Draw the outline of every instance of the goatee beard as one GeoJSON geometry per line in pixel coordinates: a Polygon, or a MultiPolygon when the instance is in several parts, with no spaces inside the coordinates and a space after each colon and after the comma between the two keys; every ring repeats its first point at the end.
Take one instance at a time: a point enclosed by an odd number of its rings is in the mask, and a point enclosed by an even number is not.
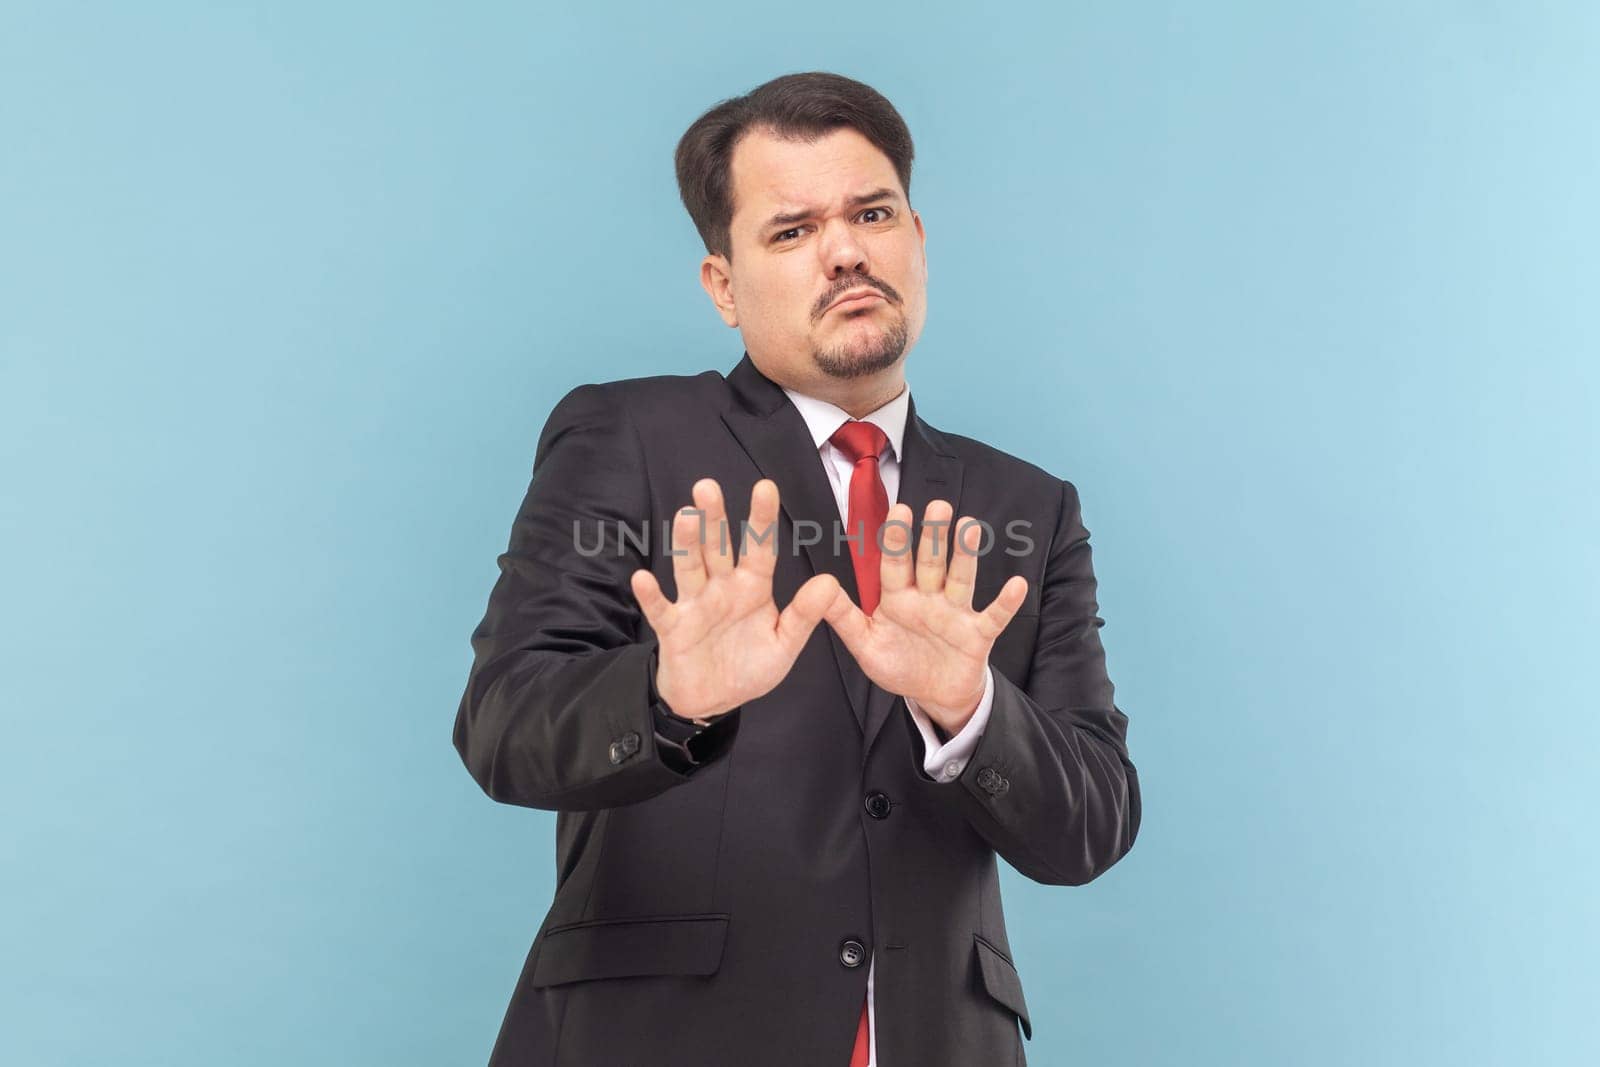
{"type": "Polygon", "coordinates": [[[874,374],[893,366],[904,355],[908,334],[904,319],[897,319],[880,334],[874,344],[864,351],[842,348],[824,350],[813,347],[812,353],[815,364],[826,374],[833,378],[846,379],[874,374]]]}

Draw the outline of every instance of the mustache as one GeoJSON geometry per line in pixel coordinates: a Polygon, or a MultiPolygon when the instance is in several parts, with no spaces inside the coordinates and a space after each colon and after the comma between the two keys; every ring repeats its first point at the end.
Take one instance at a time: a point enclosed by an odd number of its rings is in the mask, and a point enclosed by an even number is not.
{"type": "Polygon", "coordinates": [[[864,287],[869,287],[877,290],[892,303],[901,303],[900,294],[888,283],[864,275],[856,274],[842,280],[831,288],[829,292],[819,301],[814,310],[813,318],[820,318],[837,299],[849,290],[864,287]]]}

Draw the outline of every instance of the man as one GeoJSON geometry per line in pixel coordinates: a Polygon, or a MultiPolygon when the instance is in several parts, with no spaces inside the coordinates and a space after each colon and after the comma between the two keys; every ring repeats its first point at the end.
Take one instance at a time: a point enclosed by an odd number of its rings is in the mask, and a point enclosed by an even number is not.
{"type": "Polygon", "coordinates": [[[681,139],[676,158],[681,193],[707,247],[700,278],[723,321],[740,330],[746,353],[733,370],[580,385],[556,404],[537,445],[532,478],[481,625],[453,739],[472,776],[495,801],[558,811],[558,885],[499,1030],[490,1065],[753,1065],[921,1067],[1021,1062],[1031,1020],[1010,952],[999,893],[996,854],[1037,882],[1078,886],[1100,875],[1132,847],[1141,817],[1138,782],[1104,662],[1090,549],[1075,487],[1029,463],[924,422],[910,397],[903,365],[925,322],[924,224],[909,202],[912,141],[897,111],[870,87],[832,74],[781,77],[705,113],[681,139]]]}

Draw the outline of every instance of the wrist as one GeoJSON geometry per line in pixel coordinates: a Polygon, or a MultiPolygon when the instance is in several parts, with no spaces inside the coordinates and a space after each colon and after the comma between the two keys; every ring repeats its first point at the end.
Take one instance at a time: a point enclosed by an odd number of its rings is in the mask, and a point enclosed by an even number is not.
{"type": "Polygon", "coordinates": [[[648,672],[649,680],[649,699],[666,715],[672,719],[699,727],[709,726],[715,719],[716,715],[698,714],[684,715],[675,710],[671,702],[663,695],[660,676],[661,672],[657,659],[658,653],[652,655],[652,669],[648,672]]]}
{"type": "Polygon", "coordinates": [[[974,695],[967,700],[953,706],[945,706],[918,700],[920,706],[940,731],[952,737],[959,733],[970,723],[982,701],[987,686],[980,684],[974,695]]]}

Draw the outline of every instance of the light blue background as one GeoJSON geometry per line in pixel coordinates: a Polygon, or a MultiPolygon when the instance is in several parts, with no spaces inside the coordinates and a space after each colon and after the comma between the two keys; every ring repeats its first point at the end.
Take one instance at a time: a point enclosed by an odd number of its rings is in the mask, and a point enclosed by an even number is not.
{"type": "Polygon", "coordinates": [[[1090,887],[1049,889],[1005,872],[1012,939],[1038,1029],[1028,1054],[1036,1065],[1578,1065],[1600,1061],[1596,749],[1597,477],[1600,17],[1576,3],[1098,4],[929,11],[915,5],[668,9],[418,4],[103,5],[7,3],[0,18],[0,559],[1,1061],[8,1064],[481,1065],[553,886],[553,815],[491,804],[460,766],[449,735],[480,617],[548,409],[574,383],[733,366],[742,350],[697,286],[698,245],[671,178],[675,139],[710,104],[785,71],[828,68],[869,81],[899,105],[918,142],[913,198],[929,229],[930,318],[907,369],[921,411],[938,427],[987,440],[1076,482],[1093,535],[1109,664],[1143,781],[1145,822],[1133,853],[1090,887]]]}

